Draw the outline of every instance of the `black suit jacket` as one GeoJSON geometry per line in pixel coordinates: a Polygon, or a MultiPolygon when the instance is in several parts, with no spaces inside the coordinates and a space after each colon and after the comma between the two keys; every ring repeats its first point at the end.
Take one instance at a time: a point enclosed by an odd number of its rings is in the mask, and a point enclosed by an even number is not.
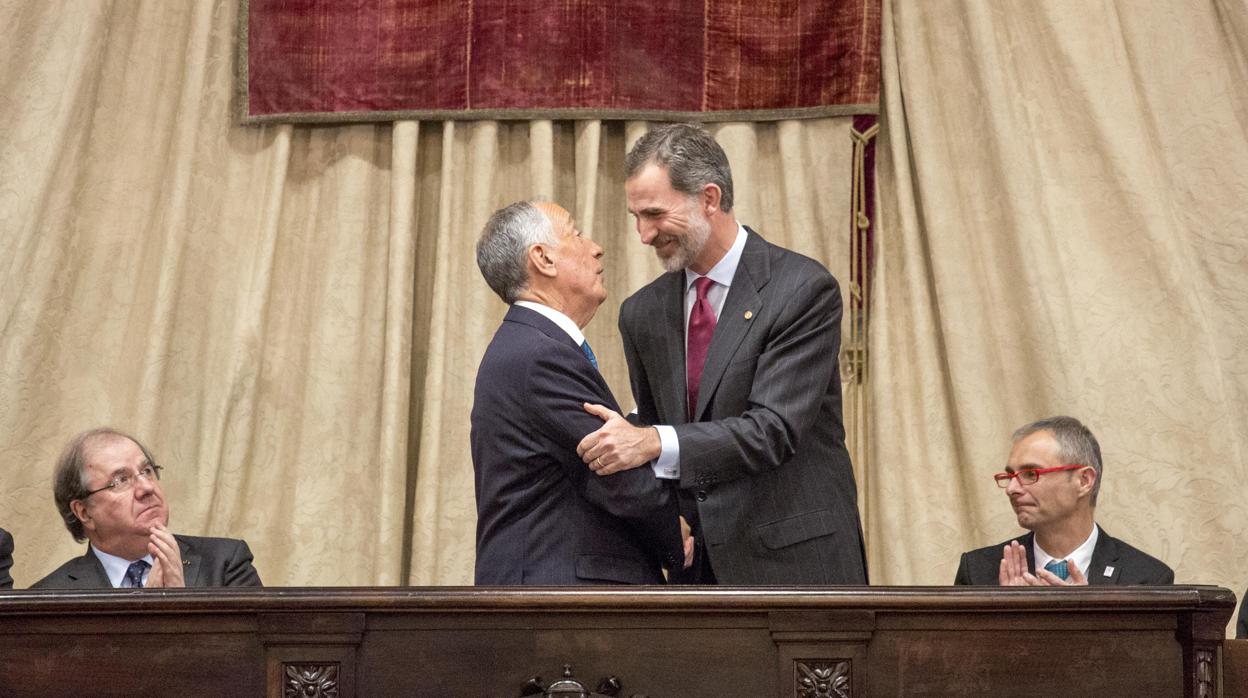
{"type": "MultiPolygon", "coordinates": [[[[1087,575],[1089,585],[1169,585],[1174,583],[1174,573],[1169,567],[1159,560],[1111,536],[1101,526],[1087,575]]],[[[1000,544],[963,553],[955,579],[955,585],[998,585],[1000,565],[1003,555],[1003,548],[1012,541],[1006,541],[1000,544]]],[[[1026,552],[1029,572],[1036,573],[1033,547],[1034,533],[1030,533],[1014,539],[1022,545],[1026,552]]]]}
{"type": "Polygon", "coordinates": [[[617,583],[663,584],[661,565],[672,567],[683,557],[675,495],[647,469],[637,469],[605,477],[594,476],[575,452],[581,438],[602,426],[602,420],[584,411],[583,403],[601,404],[620,410],[603,378],[568,335],[544,316],[527,308],[512,306],[486,351],[478,371],[471,420],[471,443],[478,514],[475,580],[478,585],[563,585],[617,583]]]}
{"type": "Polygon", "coordinates": [[[673,425],[679,441],[682,497],[720,584],[865,584],[866,568],[852,467],[844,442],[839,365],[841,294],[835,278],[819,262],[776,246],[749,229],[746,244],[709,345],[692,422],[687,405],[684,312],[685,272],[666,273],[623,302],[619,321],[640,423],[673,425]]]}
{"type": "MultiPolygon", "coordinates": [[[[232,539],[175,535],[181,551],[185,587],[230,587],[261,586],[261,580],[252,563],[253,555],[244,541],[232,539]]],[[[88,589],[113,588],[99,559],[89,547],[85,554],[69,561],[33,585],[31,589],[88,589]]]]}
{"type": "Polygon", "coordinates": [[[14,545],[13,536],[3,529],[0,529],[0,589],[8,588],[12,588],[13,582],[10,572],[13,562],[13,555],[14,545]]]}

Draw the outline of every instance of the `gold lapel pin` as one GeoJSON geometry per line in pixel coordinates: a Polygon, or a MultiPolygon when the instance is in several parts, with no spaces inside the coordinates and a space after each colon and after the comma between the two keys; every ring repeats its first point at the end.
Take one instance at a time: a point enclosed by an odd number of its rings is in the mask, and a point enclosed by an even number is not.
{"type": "Polygon", "coordinates": [[[749,320],[753,317],[753,315],[752,311],[747,310],[744,314],[744,319],[749,320]]]}

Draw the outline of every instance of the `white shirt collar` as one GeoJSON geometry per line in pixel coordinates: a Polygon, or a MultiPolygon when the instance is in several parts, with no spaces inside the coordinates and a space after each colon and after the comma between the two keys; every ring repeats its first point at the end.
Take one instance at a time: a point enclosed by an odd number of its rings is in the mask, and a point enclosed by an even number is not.
{"type": "Polygon", "coordinates": [[[549,319],[562,329],[579,346],[585,342],[585,336],[576,323],[567,316],[559,311],[539,303],[530,301],[518,300],[514,304],[534,311],[549,319]]]}
{"type": "MultiPolygon", "coordinates": [[[[100,561],[113,588],[120,588],[124,579],[127,570],[133,561],[107,553],[91,545],[91,550],[100,561]]],[[[155,562],[149,553],[141,558],[149,564],[149,568],[144,574],[144,582],[150,570],[150,566],[155,562]]]]}
{"type": "MultiPolygon", "coordinates": [[[[740,261],[748,235],[743,225],[738,223],[737,236],[727,252],[712,268],[705,276],[712,279],[716,283],[726,288],[730,287],[740,261]]],[[[685,270],[686,292],[701,275],[687,268],[685,270]]]]}
{"type": "MultiPolygon", "coordinates": [[[[1094,523],[1092,531],[1087,539],[1069,555],[1063,559],[1071,560],[1079,569],[1085,578],[1089,578],[1089,569],[1093,553],[1099,534],[1099,527],[1094,523]]],[[[1033,538],[1033,551],[1036,571],[1042,570],[1047,564],[1055,558],[1041,548],[1035,538],[1033,538]]]]}

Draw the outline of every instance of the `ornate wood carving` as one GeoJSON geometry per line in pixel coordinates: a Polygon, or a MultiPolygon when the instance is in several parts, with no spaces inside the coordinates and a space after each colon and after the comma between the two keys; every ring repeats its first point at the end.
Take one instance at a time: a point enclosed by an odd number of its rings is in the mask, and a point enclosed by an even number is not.
{"type": "Polygon", "coordinates": [[[1214,652],[1206,649],[1201,649],[1196,652],[1197,667],[1196,665],[1197,691],[1198,698],[1213,698],[1215,694],[1215,687],[1214,652]]]}
{"type": "Polygon", "coordinates": [[[798,698],[851,698],[851,662],[846,660],[797,660],[795,664],[795,693],[798,698]]]}
{"type": "Polygon", "coordinates": [[[282,663],[285,677],[283,694],[284,698],[339,698],[339,663],[282,663]]]}
{"type": "MultiPolygon", "coordinates": [[[[613,698],[620,695],[622,684],[616,677],[610,675],[600,680],[596,690],[591,692],[583,683],[575,679],[570,665],[564,664],[562,678],[545,687],[540,676],[535,676],[529,679],[522,687],[520,696],[540,696],[544,698],[613,698]]],[[[640,694],[633,694],[632,698],[648,698],[640,694]]]]}

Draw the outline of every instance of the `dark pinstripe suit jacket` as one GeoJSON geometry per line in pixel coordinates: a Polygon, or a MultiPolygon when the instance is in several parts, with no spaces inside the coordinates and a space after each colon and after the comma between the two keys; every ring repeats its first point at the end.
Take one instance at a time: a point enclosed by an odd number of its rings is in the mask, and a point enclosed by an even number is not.
{"type": "Polygon", "coordinates": [[[747,242],[713,334],[701,380],[694,421],[689,424],[685,372],[684,307],[684,271],[664,274],[623,302],[619,321],[640,423],[674,425],[680,445],[680,488],[720,584],[861,584],[867,579],[853,472],[844,443],[838,358],[842,304],[838,283],[819,262],[773,245],[748,228],[747,242]]]}

